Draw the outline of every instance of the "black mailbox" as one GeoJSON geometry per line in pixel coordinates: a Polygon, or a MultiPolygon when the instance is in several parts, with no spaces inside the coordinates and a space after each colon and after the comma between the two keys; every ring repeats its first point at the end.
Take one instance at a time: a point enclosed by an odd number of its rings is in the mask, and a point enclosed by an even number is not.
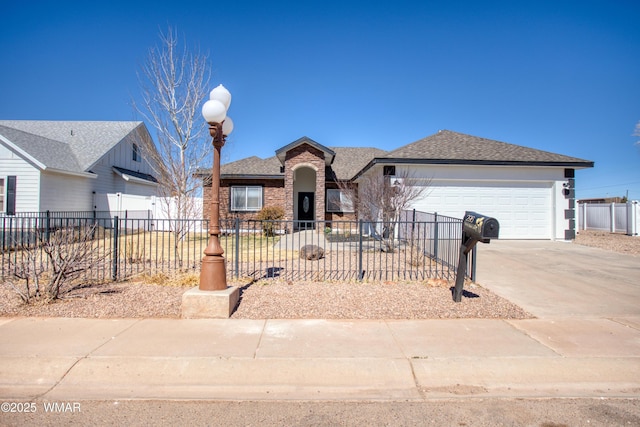
{"type": "Polygon", "coordinates": [[[484,243],[489,243],[490,239],[497,239],[499,236],[499,222],[494,218],[488,217],[474,212],[466,211],[463,222],[463,232],[468,237],[484,243]]]}
{"type": "Polygon", "coordinates": [[[499,236],[499,222],[494,218],[483,215],[475,212],[467,211],[464,216],[462,227],[462,240],[460,250],[459,264],[457,269],[456,282],[453,292],[453,298],[455,302],[460,302],[462,297],[464,281],[468,258],[468,254],[478,242],[489,243],[491,239],[497,239],[499,236]]]}

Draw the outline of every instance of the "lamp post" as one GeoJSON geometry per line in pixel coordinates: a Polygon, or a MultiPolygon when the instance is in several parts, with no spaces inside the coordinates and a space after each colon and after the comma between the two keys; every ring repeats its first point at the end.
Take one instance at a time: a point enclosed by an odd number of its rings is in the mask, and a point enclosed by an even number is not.
{"type": "Polygon", "coordinates": [[[224,251],[219,241],[220,229],[220,154],[226,138],[233,130],[233,123],[226,114],[231,102],[231,94],[224,86],[220,85],[211,91],[209,100],[203,105],[202,110],[203,117],[208,123],[214,149],[213,165],[211,181],[211,195],[209,225],[209,239],[208,244],[204,251],[201,267],[199,289],[203,291],[227,290],[225,260],[223,256],[224,251]]]}

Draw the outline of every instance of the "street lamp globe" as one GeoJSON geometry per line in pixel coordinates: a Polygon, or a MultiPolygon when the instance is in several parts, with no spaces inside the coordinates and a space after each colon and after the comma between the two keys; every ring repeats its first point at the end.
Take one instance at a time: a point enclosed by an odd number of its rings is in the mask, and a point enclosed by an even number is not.
{"type": "Polygon", "coordinates": [[[226,136],[230,135],[233,130],[234,125],[232,120],[228,115],[224,120],[223,124],[222,125],[222,131],[224,136],[226,136]]]}
{"type": "Polygon", "coordinates": [[[225,107],[226,110],[230,107],[231,99],[231,93],[221,84],[213,89],[210,93],[210,99],[220,101],[225,107]]]}
{"type": "Polygon", "coordinates": [[[202,110],[202,114],[205,119],[208,123],[222,123],[226,117],[226,113],[227,109],[221,101],[217,100],[212,100],[210,99],[203,105],[202,110]]]}

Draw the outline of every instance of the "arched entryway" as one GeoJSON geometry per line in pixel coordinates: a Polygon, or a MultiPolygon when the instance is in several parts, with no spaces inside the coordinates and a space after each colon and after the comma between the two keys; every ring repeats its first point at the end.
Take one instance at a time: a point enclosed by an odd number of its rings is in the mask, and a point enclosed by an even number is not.
{"type": "Polygon", "coordinates": [[[314,167],[304,165],[300,165],[294,170],[293,177],[293,195],[294,219],[298,221],[298,228],[309,228],[313,227],[313,222],[316,216],[315,207],[316,209],[316,185],[317,173],[314,167]]]}

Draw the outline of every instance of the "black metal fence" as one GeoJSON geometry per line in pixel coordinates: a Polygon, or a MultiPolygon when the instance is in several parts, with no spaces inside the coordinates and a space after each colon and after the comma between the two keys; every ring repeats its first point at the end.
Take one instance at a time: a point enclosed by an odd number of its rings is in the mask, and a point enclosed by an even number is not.
{"type": "MultiPolygon", "coordinates": [[[[431,278],[455,279],[462,230],[461,219],[410,211],[404,213],[400,220],[391,224],[357,221],[306,222],[286,221],[251,221],[235,219],[222,220],[220,242],[224,250],[228,277],[254,279],[279,278],[287,280],[324,281],[365,280],[371,281],[424,280],[431,278]],[[315,256],[306,257],[301,253],[304,246],[315,246],[315,256]]],[[[11,275],[24,259],[27,251],[41,251],[43,243],[49,241],[53,233],[65,232],[72,243],[90,228],[94,254],[101,262],[85,273],[87,278],[101,280],[120,280],[143,273],[147,274],[198,271],[208,239],[208,221],[200,219],[168,220],[154,219],[142,214],[123,217],[87,212],[64,216],[50,213],[1,217],[0,241],[1,273],[3,279],[11,275]]],[[[475,258],[471,259],[472,265],[468,267],[473,279],[475,258]]]]}

